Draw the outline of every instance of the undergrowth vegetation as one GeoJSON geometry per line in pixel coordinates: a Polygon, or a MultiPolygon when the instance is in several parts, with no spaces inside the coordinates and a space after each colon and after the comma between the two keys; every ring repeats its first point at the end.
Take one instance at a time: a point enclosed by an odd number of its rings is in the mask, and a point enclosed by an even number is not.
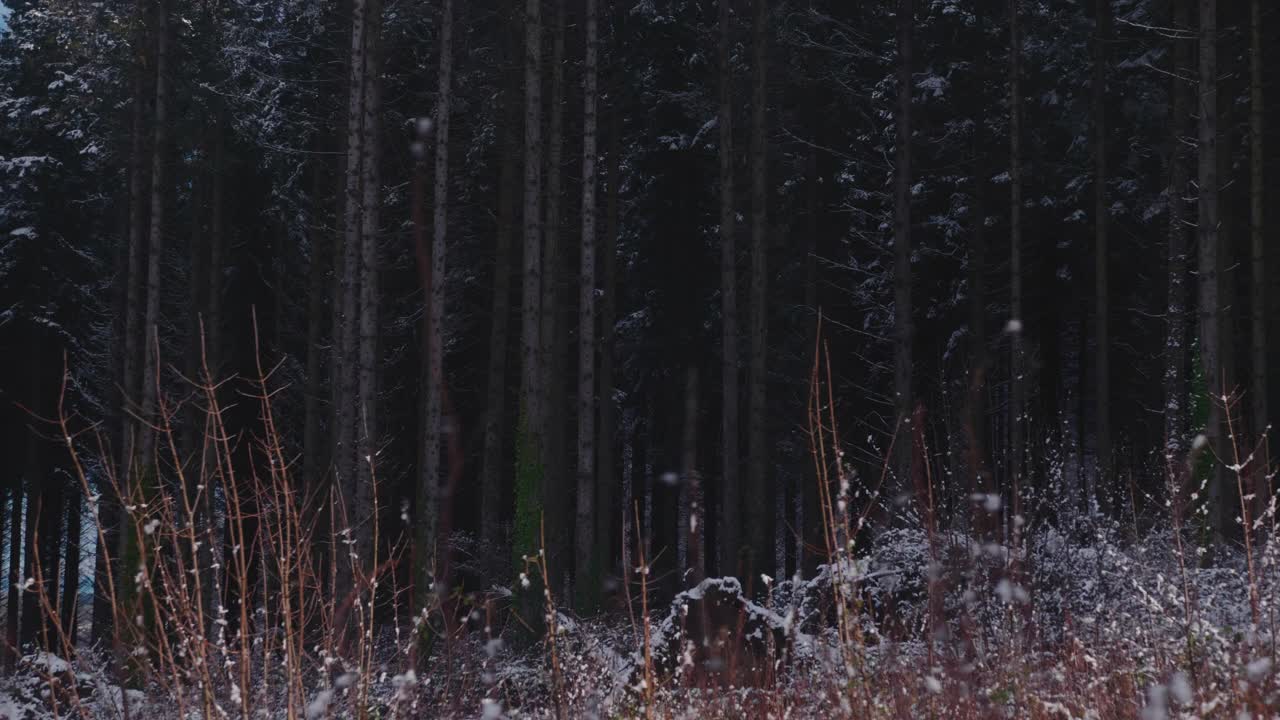
{"type": "MultiPolygon", "coordinates": [[[[621,573],[622,608],[581,618],[558,601],[546,552],[540,549],[509,570],[501,552],[460,533],[449,539],[458,570],[472,578],[465,593],[443,579],[418,594],[396,585],[396,565],[408,561],[406,540],[374,541],[374,557],[360,557],[348,528],[367,519],[346,518],[337,492],[298,478],[275,429],[266,373],[256,387],[262,427],[248,467],[235,457],[214,383],[202,384],[208,442],[198,458],[183,457],[169,422],[180,410],[162,407],[164,450],[158,472],[113,474],[113,462],[79,462],[86,433],[63,415],[58,421],[95,517],[108,496],[122,498],[126,535],[114,538],[100,525],[99,545],[115,568],[106,575],[114,629],[109,645],[79,649],[51,611],[40,640],[3,684],[0,718],[296,718],[541,717],[572,718],[1072,718],[1273,717],[1280,713],[1280,690],[1275,663],[1279,580],[1274,507],[1242,501],[1239,522],[1250,542],[1217,548],[1210,564],[1202,553],[1203,482],[1192,471],[1204,446],[1169,462],[1164,498],[1151,500],[1147,527],[1061,510],[1048,519],[1011,513],[998,493],[974,492],[966,510],[942,521],[927,486],[899,513],[906,521],[881,522],[883,475],[866,482],[843,463],[830,403],[815,367],[810,409],[810,432],[821,505],[824,562],[808,577],[707,578],[669,599],[655,598],[643,541],[621,573]],[[352,589],[344,595],[335,583],[348,572],[352,589]]],[[[43,578],[33,577],[25,590],[42,595],[43,578]]]]}

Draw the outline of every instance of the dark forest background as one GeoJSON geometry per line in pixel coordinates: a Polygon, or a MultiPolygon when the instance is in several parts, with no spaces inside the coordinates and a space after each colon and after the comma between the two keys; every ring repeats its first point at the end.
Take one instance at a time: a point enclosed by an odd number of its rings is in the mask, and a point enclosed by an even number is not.
{"type": "MultiPolygon", "coordinates": [[[[1240,542],[1237,470],[1259,506],[1270,499],[1265,423],[1278,403],[1277,352],[1267,341],[1280,298],[1270,253],[1276,136],[1267,122],[1279,18],[1262,0],[720,0],[440,0],[17,0],[0,43],[0,449],[9,644],[35,640],[41,608],[23,587],[36,561],[66,619],[107,576],[94,519],[130,563],[118,489],[186,482],[249,483],[265,462],[257,380],[265,374],[292,478],[325,544],[331,526],[369,558],[374,545],[408,548],[393,571],[402,586],[509,584],[544,538],[555,588],[581,612],[617,605],[618,579],[640,544],[654,565],[653,588],[669,595],[703,574],[811,574],[823,555],[809,407],[815,352],[831,358],[835,417],[858,498],[881,494],[868,528],[916,521],[923,489],[945,525],[972,523],[971,507],[999,508],[997,533],[1037,524],[1147,527],[1162,521],[1166,477],[1202,433],[1219,460],[1202,462],[1205,548],[1240,542]],[[201,384],[216,385],[227,432],[210,435],[201,384]],[[222,466],[199,449],[225,442],[236,462],[222,466]],[[91,495],[85,499],[68,446],[82,459],[91,495]]],[[[228,550],[225,490],[211,490],[199,519],[214,557],[228,550]]],[[[96,592],[92,633],[105,638],[112,618],[96,592]]]]}

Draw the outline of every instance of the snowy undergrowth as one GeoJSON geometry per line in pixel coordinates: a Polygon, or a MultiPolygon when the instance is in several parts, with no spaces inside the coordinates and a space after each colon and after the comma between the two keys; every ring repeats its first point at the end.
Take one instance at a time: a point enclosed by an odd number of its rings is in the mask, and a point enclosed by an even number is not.
{"type": "MultiPolygon", "coordinates": [[[[962,533],[939,533],[931,546],[923,531],[907,529],[886,533],[843,569],[825,566],[813,577],[765,585],[764,595],[748,599],[736,578],[710,578],[649,613],[585,619],[557,610],[555,644],[560,682],[552,680],[548,639],[532,643],[472,629],[448,644],[438,642],[416,673],[410,670],[404,643],[384,629],[366,678],[340,668],[305,679],[305,706],[294,708],[294,718],[501,717],[960,717],[1167,718],[1280,716],[1280,696],[1275,663],[1275,543],[1258,551],[1264,573],[1259,622],[1254,624],[1244,557],[1220,552],[1213,567],[1180,566],[1167,531],[1121,542],[1113,532],[1067,533],[1046,527],[1027,536],[1023,553],[969,541],[962,533]],[[853,635],[838,632],[832,580],[851,577],[857,594],[848,601],[856,620],[853,635]],[[930,620],[929,588],[941,594],[942,618],[930,620]],[[362,679],[364,704],[356,702],[362,679]]],[[[88,652],[71,664],[43,653],[26,657],[0,693],[0,718],[125,718],[119,687],[108,681],[101,656],[88,652]]],[[[196,688],[180,704],[172,684],[154,678],[129,689],[130,717],[157,718],[202,717],[196,688]]],[[[218,687],[215,716],[240,717],[244,691],[253,717],[290,717],[283,677],[252,689],[218,687]]],[[[259,667],[253,677],[273,678],[259,667]]]]}

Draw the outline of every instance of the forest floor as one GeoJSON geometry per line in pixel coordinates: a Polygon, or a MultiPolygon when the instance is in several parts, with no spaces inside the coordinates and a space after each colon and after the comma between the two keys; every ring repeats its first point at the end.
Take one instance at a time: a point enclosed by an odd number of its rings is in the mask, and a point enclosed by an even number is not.
{"type": "Polygon", "coordinates": [[[855,560],[823,566],[815,578],[764,583],[767,593],[751,601],[733,578],[711,578],[654,608],[643,595],[632,596],[630,612],[583,619],[556,607],[545,616],[549,630],[538,639],[512,627],[495,634],[488,613],[519,590],[496,588],[486,608],[463,611],[451,642],[436,641],[415,673],[410,627],[381,627],[354,660],[340,660],[318,649],[295,661],[265,635],[254,639],[247,668],[232,639],[214,641],[208,656],[218,663],[207,676],[190,669],[201,653],[173,665],[183,671],[136,676],[123,696],[101,653],[83,652],[73,664],[47,654],[29,654],[0,690],[0,719],[250,717],[279,718],[987,718],[1280,718],[1280,681],[1275,663],[1279,580],[1275,542],[1257,550],[1252,570],[1242,553],[1219,552],[1212,567],[1200,567],[1194,547],[1164,531],[1136,539],[1113,528],[1071,533],[1045,528],[1027,535],[1021,552],[968,542],[963,532],[928,534],[910,529],[887,532],[855,560]]]}

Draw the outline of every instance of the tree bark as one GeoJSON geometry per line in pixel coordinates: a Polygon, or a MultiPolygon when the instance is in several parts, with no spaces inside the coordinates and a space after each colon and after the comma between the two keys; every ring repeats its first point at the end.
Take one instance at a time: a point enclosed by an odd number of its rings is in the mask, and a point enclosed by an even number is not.
{"type": "Polygon", "coordinates": [[[1023,338],[1022,228],[1022,141],[1021,42],[1019,0],[1010,0],[1010,61],[1009,74],[1011,115],[1010,122],[1010,322],[1008,327],[1010,340],[1011,394],[1009,406],[1009,437],[1008,460],[1011,495],[1015,503],[1022,484],[1024,453],[1025,392],[1023,338]]]}
{"type": "Polygon", "coordinates": [[[52,631],[39,599],[44,592],[53,608],[57,605],[58,576],[50,572],[57,564],[51,565],[49,551],[51,542],[56,543],[59,539],[50,523],[52,516],[60,512],[57,506],[58,488],[48,469],[49,456],[47,442],[40,434],[38,417],[49,417],[45,395],[48,389],[44,387],[45,340],[37,335],[32,339],[27,372],[28,388],[27,405],[35,417],[18,429],[27,440],[27,454],[23,473],[26,490],[25,522],[22,542],[23,558],[22,582],[32,581],[30,588],[22,591],[22,615],[17,647],[24,652],[45,634],[44,630],[52,631]]]}
{"type": "Polygon", "coordinates": [[[751,132],[752,182],[751,192],[752,214],[750,367],[749,372],[749,445],[747,523],[753,530],[751,573],[767,568],[774,550],[773,489],[769,483],[770,478],[766,431],[767,287],[768,214],[767,209],[767,136],[766,117],[767,0],[754,0],[752,125],[751,132]]]}
{"type": "MultiPolygon", "coordinates": [[[[986,406],[988,369],[987,266],[988,244],[986,229],[987,205],[987,178],[991,175],[984,150],[983,118],[976,118],[974,125],[973,150],[974,160],[974,214],[968,261],[969,278],[970,350],[970,367],[968,381],[968,410],[965,418],[970,471],[973,484],[970,488],[971,498],[994,492],[992,473],[987,461],[987,417],[986,406]]],[[[971,526],[977,536],[990,540],[992,521],[982,502],[973,501],[971,505],[971,526]]]]}
{"type": "Polygon", "coordinates": [[[222,298],[224,269],[223,256],[226,244],[225,213],[225,194],[227,166],[226,157],[225,119],[220,116],[216,123],[214,147],[213,176],[210,204],[210,228],[208,272],[208,317],[206,321],[206,333],[207,363],[216,380],[219,375],[222,353],[222,298]]]}
{"type": "MultiPolygon", "coordinates": [[[[568,331],[562,274],[567,253],[562,238],[562,196],[564,88],[565,0],[553,0],[554,16],[551,27],[552,49],[549,66],[550,100],[547,107],[548,119],[545,195],[539,335],[542,391],[540,400],[543,417],[541,426],[542,503],[547,525],[554,528],[569,527],[572,494],[565,418],[573,411],[568,400],[568,331]]],[[[557,582],[572,575],[568,571],[573,562],[572,533],[552,533],[547,536],[547,551],[552,556],[551,571],[557,582]]]]}
{"type": "MultiPolygon", "coordinates": [[[[8,521],[8,584],[6,608],[6,639],[3,651],[5,671],[13,672],[19,653],[19,614],[22,579],[21,575],[24,481],[20,478],[15,478],[9,491],[10,510],[8,521]]],[[[100,628],[95,625],[95,634],[100,628]]]]}
{"type": "MultiPolygon", "coordinates": [[[[520,147],[517,135],[520,119],[517,102],[518,88],[512,81],[506,88],[504,101],[506,110],[502,144],[502,154],[498,193],[498,215],[495,233],[495,244],[486,390],[484,453],[481,459],[481,535],[491,549],[506,548],[505,524],[508,512],[505,477],[509,469],[509,457],[506,453],[505,432],[507,413],[507,351],[509,339],[511,272],[513,231],[516,222],[520,147]]],[[[510,43],[512,58],[519,55],[513,48],[518,44],[513,37],[510,43]]]]}
{"type": "MultiPolygon", "coordinates": [[[[30,581],[31,586],[21,591],[21,620],[15,646],[22,655],[34,644],[40,627],[38,595],[40,590],[35,552],[37,534],[36,530],[40,525],[40,514],[45,497],[42,487],[47,480],[39,470],[40,459],[35,448],[40,444],[32,438],[24,480],[26,501],[21,545],[22,549],[22,570],[19,583],[24,585],[30,581]]],[[[26,427],[23,432],[31,432],[26,427]]]]}
{"type": "Polygon", "coordinates": [[[378,326],[380,302],[379,289],[379,233],[381,192],[379,158],[379,120],[381,113],[380,80],[381,0],[366,0],[363,113],[361,149],[361,186],[362,193],[360,251],[358,422],[357,436],[360,440],[357,460],[358,470],[353,521],[359,523],[356,529],[356,548],[362,565],[373,560],[374,497],[379,438],[379,409],[378,386],[379,377],[378,326]]]}
{"type": "MultiPolygon", "coordinates": [[[[37,611],[41,622],[35,627],[39,644],[47,651],[61,652],[61,642],[54,625],[55,619],[59,618],[59,608],[65,599],[60,591],[62,560],[64,482],[53,471],[49,442],[43,437],[36,441],[47,446],[43,451],[44,462],[42,468],[44,476],[39,513],[38,542],[40,573],[40,582],[44,589],[49,608],[47,611],[42,601],[37,603],[37,611]]],[[[52,392],[46,383],[41,389],[42,394],[52,392]]],[[[47,400],[41,404],[49,405],[47,400]]]]}
{"type": "MultiPolygon", "coordinates": [[[[208,238],[204,232],[204,215],[206,207],[206,165],[210,148],[207,138],[203,137],[199,143],[199,156],[203,162],[194,163],[190,180],[191,189],[190,212],[190,234],[188,246],[187,310],[187,336],[185,340],[183,372],[186,378],[197,381],[201,374],[201,344],[203,340],[201,324],[204,319],[207,270],[205,266],[208,258],[208,238]]],[[[202,443],[204,411],[198,402],[187,402],[182,417],[180,451],[183,458],[196,459],[198,446],[202,443]]],[[[194,497],[195,488],[200,482],[201,467],[196,463],[183,471],[189,497],[194,497]]]]}
{"type": "MultiPolygon", "coordinates": [[[[444,0],[441,10],[440,56],[435,127],[436,137],[433,212],[433,237],[429,283],[423,291],[428,293],[426,329],[427,341],[427,408],[424,473],[420,479],[421,490],[418,514],[423,540],[430,557],[448,551],[442,544],[448,539],[437,537],[440,512],[448,512],[447,506],[441,506],[441,474],[441,452],[443,403],[444,291],[448,220],[449,140],[452,82],[453,0],[444,0]]],[[[419,582],[426,582],[426,576],[419,576],[419,582]]]]}
{"type": "MultiPolygon", "coordinates": [[[[320,470],[318,497],[314,500],[319,510],[313,547],[316,554],[315,566],[325,588],[331,587],[334,578],[328,577],[333,568],[331,527],[338,527],[335,498],[339,497],[343,476],[339,475],[341,459],[339,451],[346,411],[342,404],[347,366],[343,333],[345,321],[347,227],[349,221],[347,210],[351,207],[349,193],[352,80],[354,73],[350,65],[354,53],[334,48],[342,67],[334,84],[346,102],[336,103],[333,109],[333,152],[336,157],[332,190],[332,217],[328,283],[329,321],[326,429],[322,439],[325,449],[320,457],[320,470]]],[[[351,12],[354,23],[355,9],[349,2],[339,3],[335,19],[335,36],[340,38],[347,12],[351,12]]]]}
{"type": "MultiPolygon", "coordinates": [[[[162,1],[156,7],[156,42],[155,77],[149,208],[149,219],[145,301],[143,313],[142,333],[145,340],[139,351],[142,357],[142,373],[138,380],[140,396],[138,431],[138,448],[133,472],[119,479],[126,495],[124,503],[137,503],[142,494],[149,491],[141,486],[142,478],[149,478],[148,483],[154,483],[158,472],[156,453],[156,433],[153,426],[159,388],[159,347],[158,342],[162,285],[161,268],[163,259],[165,224],[164,205],[166,188],[165,157],[167,138],[167,86],[168,8],[162,1]]],[[[117,538],[117,562],[123,562],[133,554],[128,549],[133,541],[128,513],[121,513],[121,530],[117,538]]],[[[134,568],[118,568],[117,572],[127,576],[134,568]]]]}
{"type": "MultiPolygon", "coordinates": [[[[139,8],[139,16],[136,20],[140,27],[135,36],[139,55],[133,81],[133,102],[129,186],[128,270],[125,316],[122,390],[124,394],[123,404],[140,402],[141,330],[144,272],[144,263],[146,196],[143,189],[148,175],[143,159],[146,148],[145,131],[145,79],[144,38],[142,13],[139,8]]],[[[130,464],[138,430],[136,422],[123,412],[123,423],[121,456],[123,460],[118,473],[122,483],[130,464]]]]}
{"type": "Polygon", "coordinates": [[[742,503],[739,468],[739,335],[736,238],[734,196],[730,0],[720,0],[718,21],[719,105],[718,109],[719,141],[718,157],[719,163],[720,203],[719,214],[722,332],[722,399],[721,422],[722,490],[719,527],[720,573],[731,575],[737,574],[741,545],[739,529],[742,518],[742,503]]]}
{"type": "MultiPolygon", "coordinates": [[[[192,384],[198,384],[202,376],[202,346],[206,339],[204,324],[207,320],[209,241],[204,226],[208,203],[208,169],[212,146],[207,133],[202,133],[200,144],[201,162],[195,165],[191,182],[191,227],[189,245],[188,304],[184,375],[192,384]]],[[[182,522],[191,522],[201,543],[205,543],[207,515],[204,511],[204,494],[212,491],[208,481],[208,461],[205,453],[207,408],[199,398],[198,388],[193,385],[183,389],[194,394],[187,402],[182,417],[180,455],[188,464],[183,470],[185,500],[177,511],[182,522]],[[191,507],[192,515],[187,515],[186,508],[191,507]]],[[[213,589],[211,585],[203,582],[208,576],[204,566],[213,564],[204,560],[196,549],[191,548],[189,562],[202,575],[201,589],[207,596],[213,589]]],[[[201,598],[202,608],[207,609],[210,605],[206,598],[201,598]]],[[[72,493],[73,499],[78,500],[77,493],[72,493]]]]}
{"type": "MultiPolygon", "coordinates": [[[[223,255],[226,244],[225,208],[226,162],[225,117],[219,116],[215,123],[212,188],[210,202],[210,226],[207,289],[208,314],[205,324],[205,359],[210,375],[206,380],[215,384],[220,378],[222,331],[223,255]]],[[[218,476],[220,464],[211,459],[208,476],[203,479],[206,489],[200,515],[208,556],[203,567],[202,586],[205,590],[205,617],[212,623],[215,597],[214,565],[218,563],[217,554],[224,544],[222,540],[224,534],[215,519],[215,494],[222,484],[218,476]]]]}
{"type": "MultiPolygon", "coordinates": [[[[365,71],[367,0],[353,0],[347,119],[344,225],[338,355],[334,366],[337,380],[335,470],[338,492],[334,497],[342,502],[334,524],[339,531],[349,530],[356,511],[355,489],[356,457],[354,444],[357,404],[356,367],[357,336],[356,331],[359,292],[358,273],[360,267],[363,203],[362,190],[363,96],[366,89],[365,71]]],[[[339,595],[345,597],[351,586],[351,554],[338,547],[336,584],[339,595]]],[[[339,544],[343,541],[336,537],[333,542],[339,544]]]]}
{"type": "MultiPolygon", "coordinates": [[[[114,275],[112,283],[112,302],[108,356],[108,377],[112,386],[105,409],[108,445],[112,452],[118,453],[117,462],[125,458],[125,436],[127,432],[126,397],[124,393],[124,332],[128,287],[131,283],[128,276],[128,240],[117,244],[114,254],[114,275]]],[[[90,522],[95,535],[95,550],[90,603],[90,641],[104,646],[111,635],[110,624],[110,604],[106,589],[110,570],[107,560],[107,551],[115,546],[118,527],[118,505],[109,481],[99,481],[91,486],[91,492],[99,496],[90,504],[91,512],[90,522]],[[102,528],[103,536],[96,536],[98,526],[102,528]]],[[[124,220],[122,236],[127,238],[129,203],[125,202],[122,207],[124,220]]],[[[73,495],[83,495],[79,486],[73,486],[73,495]]],[[[0,501],[0,517],[4,514],[0,501]]],[[[4,547],[0,544],[0,558],[4,547]]],[[[0,530],[0,540],[4,537],[0,530]]]]}
{"type": "Polygon", "coordinates": [[[681,565],[681,587],[697,586],[706,576],[704,541],[705,525],[703,513],[704,501],[700,475],[697,468],[698,455],[697,448],[698,402],[698,368],[692,364],[686,369],[684,420],[684,428],[682,446],[682,469],[680,526],[681,546],[684,550],[684,561],[681,565]]]}
{"type": "Polygon", "coordinates": [[[1095,31],[1093,41],[1092,107],[1093,123],[1095,249],[1094,253],[1095,305],[1095,359],[1097,366],[1095,381],[1095,423],[1097,460],[1096,481],[1103,496],[1089,498],[1089,503],[1100,503],[1106,509],[1105,493],[1110,486],[1112,463],[1110,365],[1109,304],[1109,210],[1106,197],[1107,170],[1106,73],[1107,54],[1106,47],[1111,31],[1111,15],[1110,0],[1096,0],[1095,31]]]}
{"type": "Polygon", "coordinates": [[[166,4],[162,1],[157,7],[154,122],[154,134],[151,152],[151,183],[147,286],[144,321],[143,374],[141,380],[140,462],[143,468],[151,468],[155,460],[156,434],[149,426],[156,407],[158,388],[158,327],[162,285],[161,266],[163,259],[165,225],[164,204],[167,179],[165,175],[165,156],[168,128],[167,110],[168,12],[166,4]]]}
{"type": "Polygon", "coordinates": [[[61,623],[70,645],[74,648],[78,644],[79,632],[78,611],[80,600],[80,573],[82,524],[81,507],[81,493],[77,487],[71,486],[66,488],[65,495],[66,512],[65,553],[60,611],[61,623]]]}
{"type": "Polygon", "coordinates": [[[644,440],[642,456],[643,460],[643,470],[642,495],[640,499],[640,527],[635,528],[635,532],[639,533],[646,560],[653,558],[654,520],[655,461],[658,455],[657,438],[655,430],[657,423],[657,414],[655,393],[651,388],[646,394],[644,409],[643,432],[641,436],[644,440]]]}
{"type": "Polygon", "coordinates": [[[620,542],[621,576],[624,583],[628,582],[632,571],[637,529],[635,520],[638,514],[638,508],[635,499],[635,490],[637,486],[637,476],[644,463],[637,462],[639,438],[637,430],[639,423],[636,410],[629,407],[624,412],[622,422],[624,436],[621,453],[622,475],[622,483],[620,504],[621,514],[620,542]]]}
{"type": "MultiPolygon", "coordinates": [[[[819,289],[820,274],[817,261],[824,249],[819,240],[822,231],[820,223],[825,207],[823,172],[820,168],[818,147],[810,146],[807,160],[808,190],[806,200],[806,247],[803,261],[804,283],[803,308],[812,318],[807,330],[804,354],[815,353],[813,357],[805,358],[811,362],[817,359],[821,338],[821,303],[819,289]]],[[[806,464],[799,477],[794,521],[796,573],[809,574],[816,572],[817,564],[826,559],[824,550],[817,550],[825,546],[818,472],[806,464]]],[[[797,421],[796,432],[799,447],[808,447],[810,442],[809,432],[812,419],[808,415],[808,401],[803,416],[797,421]]]]}
{"type": "Polygon", "coordinates": [[[912,432],[911,426],[912,402],[912,355],[911,228],[911,134],[913,0],[899,0],[897,24],[899,61],[897,70],[898,100],[896,123],[896,160],[894,187],[894,332],[895,486],[891,492],[891,514],[898,503],[906,504],[911,492],[912,432]]]}
{"type": "Polygon", "coordinates": [[[542,142],[541,45],[542,39],[541,0],[526,0],[525,37],[525,157],[523,227],[522,353],[520,426],[517,439],[516,503],[514,549],[518,556],[535,550],[542,499],[541,431],[543,378],[541,370],[540,307],[542,288],[542,142]]]}
{"type": "MultiPolygon", "coordinates": [[[[144,192],[147,174],[143,157],[146,151],[145,128],[146,115],[144,41],[143,22],[139,3],[138,28],[134,37],[138,55],[132,81],[131,141],[128,188],[128,242],[121,282],[125,286],[122,326],[121,374],[115,378],[121,390],[119,409],[119,463],[116,470],[117,481],[124,485],[135,457],[137,425],[126,408],[139,401],[142,286],[145,268],[144,263],[146,196],[144,192]]],[[[113,572],[111,557],[119,543],[123,514],[120,500],[107,482],[98,486],[102,496],[97,521],[103,525],[106,543],[98,547],[95,568],[95,586],[93,620],[93,637],[104,642],[112,633],[113,615],[107,591],[107,573],[113,572]]]]}
{"type": "MultiPolygon", "coordinates": [[[[1243,539],[1239,533],[1240,525],[1235,518],[1240,516],[1239,494],[1236,475],[1228,466],[1234,456],[1233,443],[1245,447],[1245,424],[1251,421],[1249,412],[1241,402],[1240,386],[1236,374],[1242,357],[1246,379],[1249,374],[1249,346],[1247,338],[1241,331],[1249,322],[1246,298],[1242,303],[1238,291],[1241,284],[1241,274],[1248,269],[1239,263],[1236,226],[1243,226],[1247,240],[1248,228],[1247,211],[1243,220],[1237,212],[1223,211],[1231,208],[1230,195],[1223,189],[1234,186],[1235,156],[1237,124],[1233,115],[1234,110],[1233,91],[1230,87],[1224,90],[1220,83],[1218,95],[1220,102],[1217,126],[1219,130],[1217,139],[1218,217],[1217,233],[1218,241],[1217,271],[1218,275],[1218,363],[1220,378],[1213,391],[1229,398],[1233,406],[1229,409],[1224,407],[1219,425],[1221,462],[1216,467],[1218,487],[1223,493],[1219,506],[1226,515],[1221,519],[1225,541],[1237,542],[1243,539]],[[1227,412],[1232,412],[1233,427],[1228,426],[1227,412]]],[[[1242,132],[1239,137],[1247,142],[1247,132],[1242,132]]],[[[1247,242],[1243,252],[1248,253],[1247,242]]]]}
{"type": "MultiPolygon", "coordinates": [[[[1198,271],[1199,341],[1202,366],[1209,396],[1206,435],[1220,457],[1228,457],[1222,454],[1223,381],[1220,363],[1220,340],[1221,312],[1219,300],[1218,216],[1218,193],[1217,120],[1218,116],[1217,61],[1217,0],[1200,0],[1199,56],[1199,134],[1198,177],[1199,199],[1198,236],[1199,246],[1198,271]]],[[[1221,483],[1219,478],[1210,481],[1210,512],[1215,544],[1224,542],[1228,512],[1221,483]]]]}
{"type": "MultiPolygon", "coordinates": [[[[1265,112],[1263,84],[1265,80],[1263,62],[1263,17],[1260,0],[1251,0],[1250,65],[1250,169],[1251,287],[1251,348],[1253,432],[1261,439],[1266,437],[1268,425],[1267,338],[1266,272],[1265,213],[1264,156],[1265,112]]],[[[1261,499],[1262,490],[1258,487],[1255,491],[1261,499]]]]}
{"type": "Polygon", "coordinates": [[[329,247],[324,230],[322,203],[323,174],[317,161],[312,168],[312,191],[309,222],[310,250],[308,273],[307,326],[306,345],[306,373],[304,399],[302,488],[306,499],[311,500],[323,486],[321,479],[323,456],[321,449],[323,426],[323,413],[322,396],[324,384],[324,327],[328,322],[324,315],[325,278],[328,267],[325,254],[329,247]]]}
{"type": "Polygon", "coordinates": [[[606,224],[601,251],[599,373],[599,418],[597,448],[597,492],[595,513],[597,557],[596,566],[603,575],[613,556],[611,549],[618,538],[618,514],[631,512],[625,504],[619,506],[615,500],[620,477],[616,459],[616,445],[618,441],[618,412],[614,397],[614,367],[616,308],[616,259],[619,222],[618,199],[620,180],[621,129],[616,106],[610,112],[610,139],[607,175],[609,184],[606,205],[606,224]]]}
{"type": "MultiPolygon", "coordinates": [[[[1187,330],[1188,290],[1186,281],[1188,262],[1187,224],[1188,168],[1184,142],[1191,110],[1191,85],[1182,73],[1190,73],[1192,50],[1189,41],[1174,39],[1171,87],[1172,101],[1170,131],[1170,186],[1168,191],[1169,215],[1167,258],[1167,320],[1164,361],[1165,431],[1166,462],[1173,468],[1186,452],[1188,410],[1186,406],[1187,392],[1184,368],[1187,356],[1187,330]]],[[[1187,32],[1191,26],[1190,0],[1173,0],[1173,27],[1187,32]]]]}
{"type": "Polygon", "coordinates": [[[597,65],[598,37],[596,0],[586,0],[584,21],[586,34],[583,93],[582,205],[581,209],[582,231],[580,253],[578,362],[578,404],[576,561],[575,566],[577,593],[581,609],[593,610],[599,594],[600,581],[599,552],[595,530],[596,454],[596,388],[595,384],[596,342],[596,290],[597,90],[597,65]]]}

